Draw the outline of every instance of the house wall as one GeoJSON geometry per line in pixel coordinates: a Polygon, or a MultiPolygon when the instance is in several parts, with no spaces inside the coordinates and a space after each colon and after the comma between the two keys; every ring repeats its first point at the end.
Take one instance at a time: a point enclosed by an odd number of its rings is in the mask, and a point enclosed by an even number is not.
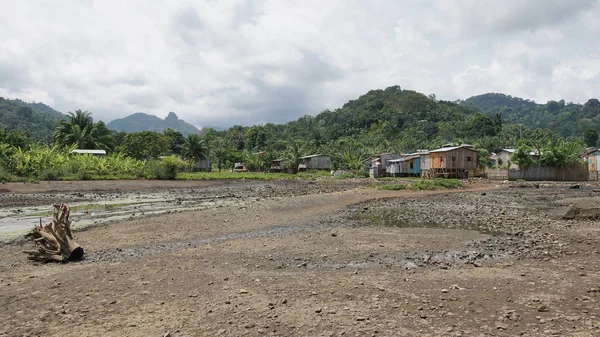
{"type": "Polygon", "coordinates": [[[400,168],[400,163],[396,162],[392,163],[389,163],[388,167],[386,168],[386,172],[393,175],[398,175],[401,173],[400,168]]]}
{"type": "Polygon", "coordinates": [[[430,167],[430,155],[428,154],[424,154],[422,155],[421,156],[421,162],[420,169],[423,170],[428,170],[430,167]]]}
{"type": "Polygon", "coordinates": [[[387,168],[387,167],[390,163],[389,164],[389,160],[400,159],[401,157],[400,155],[396,154],[385,154],[381,156],[380,155],[381,160],[382,168],[387,168]]]}
{"type": "Polygon", "coordinates": [[[594,171],[598,171],[598,157],[600,154],[600,152],[598,151],[594,151],[588,155],[588,169],[590,172],[594,171]]]}
{"type": "Polygon", "coordinates": [[[475,169],[477,164],[477,153],[472,150],[464,148],[460,148],[454,150],[443,152],[432,152],[429,154],[430,158],[430,165],[431,169],[465,170],[475,169]],[[468,159],[469,156],[471,159],[469,162],[468,159]],[[454,160],[452,160],[454,156],[454,160]]]}
{"type": "Polygon", "coordinates": [[[313,157],[304,159],[304,163],[305,163],[307,169],[314,169],[329,170],[331,167],[331,158],[327,156],[319,156],[317,157],[313,157]]]}
{"type": "Polygon", "coordinates": [[[210,172],[211,170],[211,162],[208,160],[201,160],[194,163],[193,171],[197,172],[199,171],[203,171],[210,172]]]}
{"type": "Polygon", "coordinates": [[[420,163],[421,163],[420,157],[418,157],[408,161],[409,162],[408,169],[408,173],[412,175],[420,175],[421,167],[420,163]],[[411,165],[409,164],[412,164],[412,168],[410,167],[411,165]]]}

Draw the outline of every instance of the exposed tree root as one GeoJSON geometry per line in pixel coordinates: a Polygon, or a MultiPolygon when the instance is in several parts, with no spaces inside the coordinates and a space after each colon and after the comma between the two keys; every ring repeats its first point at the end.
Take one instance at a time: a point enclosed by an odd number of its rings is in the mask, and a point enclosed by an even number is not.
{"type": "Polygon", "coordinates": [[[44,225],[40,218],[40,224],[35,226],[32,230],[26,237],[32,239],[37,246],[37,250],[27,251],[23,252],[29,255],[28,259],[44,262],[49,262],[53,261],[58,262],[76,261],[82,258],[84,254],[84,249],[78,245],[75,241],[70,228],[71,222],[69,218],[70,212],[69,206],[63,203],[54,205],[53,219],[52,222],[44,225]]]}

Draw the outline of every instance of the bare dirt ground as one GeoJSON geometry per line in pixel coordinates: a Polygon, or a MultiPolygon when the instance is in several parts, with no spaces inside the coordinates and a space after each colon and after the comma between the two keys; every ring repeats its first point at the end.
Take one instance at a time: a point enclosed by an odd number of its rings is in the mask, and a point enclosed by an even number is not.
{"type": "Polygon", "coordinates": [[[422,192],[377,191],[364,182],[240,181],[236,182],[196,182],[196,186],[143,182],[143,187],[116,182],[104,186],[97,182],[79,186],[57,184],[6,186],[0,201],[9,207],[48,202],[52,197],[72,201],[101,198],[119,191],[146,193],[162,190],[167,196],[184,198],[213,193],[232,198],[235,202],[196,211],[180,212],[114,223],[77,232],[77,240],[88,252],[84,261],[65,264],[34,264],[19,252],[30,245],[15,241],[0,247],[0,336],[460,336],[600,336],[600,225],[594,217],[566,220],[562,218],[572,207],[586,209],[597,208],[600,198],[591,185],[571,190],[568,185],[546,184],[518,187],[470,186],[471,190],[422,192]]]}

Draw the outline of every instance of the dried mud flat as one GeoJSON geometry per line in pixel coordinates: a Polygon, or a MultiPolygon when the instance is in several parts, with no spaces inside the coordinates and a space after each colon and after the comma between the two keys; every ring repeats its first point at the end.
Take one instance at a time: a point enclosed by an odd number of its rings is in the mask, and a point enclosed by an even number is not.
{"type": "Polygon", "coordinates": [[[118,183],[67,188],[62,184],[24,187],[7,186],[0,200],[13,202],[8,208],[45,203],[58,196],[70,202],[107,197],[115,193],[163,193],[166,198],[198,198],[216,194],[231,202],[201,210],[173,213],[118,222],[77,232],[78,241],[87,250],[86,260],[76,263],[39,265],[26,260],[21,242],[0,245],[0,336],[416,336],[600,336],[600,224],[595,220],[563,220],[563,216],[572,208],[596,209],[600,198],[591,185],[571,190],[568,185],[542,184],[537,188],[474,186],[462,191],[410,192],[376,191],[365,182],[243,181],[238,182],[194,182],[195,186],[144,183],[143,187],[118,183]]]}

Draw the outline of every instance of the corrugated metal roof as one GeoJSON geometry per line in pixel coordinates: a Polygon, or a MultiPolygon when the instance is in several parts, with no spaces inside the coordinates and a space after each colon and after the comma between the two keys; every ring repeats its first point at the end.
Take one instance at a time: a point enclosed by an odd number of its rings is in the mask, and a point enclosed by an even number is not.
{"type": "Polygon", "coordinates": [[[76,149],[72,151],[72,153],[87,154],[92,154],[105,155],[107,151],[103,150],[98,150],[80,149],[76,149]]]}
{"type": "Polygon", "coordinates": [[[420,158],[420,154],[414,154],[416,155],[411,155],[401,158],[400,157],[400,161],[406,161],[411,160],[416,158],[420,158]]]}
{"type": "MultiPolygon", "coordinates": [[[[502,151],[503,151],[514,154],[517,150],[515,149],[502,149],[502,151]]],[[[535,152],[529,152],[529,155],[533,156],[537,156],[539,155],[535,152]]]]}
{"type": "Polygon", "coordinates": [[[312,155],[300,157],[300,159],[306,159],[315,157],[324,156],[326,155],[318,154],[314,154],[316,155],[312,155]]]}
{"type": "Polygon", "coordinates": [[[464,149],[473,151],[477,151],[476,150],[470,147],[466,146],[457,146],[453,147],[450,147],[442,148],[430,151],[430,153],[448,152],[451,151],[459,149],[464,149]]]}

